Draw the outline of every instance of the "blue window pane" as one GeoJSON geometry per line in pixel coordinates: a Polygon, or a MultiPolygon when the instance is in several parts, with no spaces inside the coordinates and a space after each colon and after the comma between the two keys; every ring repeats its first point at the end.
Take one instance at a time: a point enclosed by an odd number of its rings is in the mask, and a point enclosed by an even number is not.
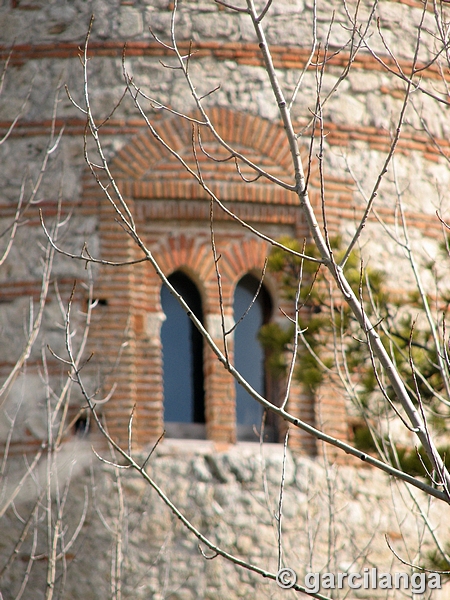
{"type": "MultiPolygon", "coordinates": [[[[239,324],[235,331],[234,345],[235,365],[238,370],[259,394],[265,394],[264,357],[264,352],[258,339],[258,332],[264,322],[264,318],[267,311],[264,300],[268,293],[262,290],[260,294],[247,315],[239,324]]],[[[240,385],[236,383],[236,413],[238,425],[250,426],[255,425],[259,428],[262,417],[262,408],[240,385]]],[[[249,275],[241,279],[236,288],[234,300],[234,317],[236,321],[240,319],[251,303],[258,285],[258,281],[249,275]]]]}
{"type": "MultiPolygon", "coordinates": [[[[168,422],[190,423],[195,422],[204,423],[203,355],[203,345],[201,336],[177,300],[170,293],[164,285],[161,292],[161,304],[166,317],[161,330],[161,338],[163,350],[164,390],[164,420],[168,422]]],[[[184,273],[177,272],[168,278],[177,291],[182,294],[196,316],[202,320],[201,299],[198,291],[192,281],[184,273]]]]}

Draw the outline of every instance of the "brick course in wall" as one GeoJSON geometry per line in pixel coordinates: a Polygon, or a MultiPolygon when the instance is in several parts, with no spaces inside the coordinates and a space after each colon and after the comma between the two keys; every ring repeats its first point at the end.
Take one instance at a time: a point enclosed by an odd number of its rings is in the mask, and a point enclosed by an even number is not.
{"type": "MultiPolygon", "coordinates": [[[[190,51],[195,53],[195,58],[209,57],[219,61],[229,60],[243,65],[260,66],[264,64],[258,44],[253,43],[212,41],[202,42],[198,41],[193,43],[188,40],[178,40],[178,48],[181,54],[186,54],[190,51]]],[[[57,43],[25,44],[16,44],[11,59],[11,65],[22,65],[29,60],[56,59],[69,59],[80,54],[80,44],[68,42],[57,43]]],[[[371,54],[362,52],[353,60],[348,50],[334,53],[331,49],[327,61],[330,66],[345,68],[352,60],[352,68],[370,71],[385,71],[386,66],[398,73],[408,73],[412,63],[405,59],[395,60],[387,55],[378,60],[371,54]]],[[[270,45],[274,66],[280,69],[303,69],[308,63],[310,56],[310,48],[292,47],[270,45]]],[[[174,55],[171,50],[154,41],[128,41],[125,50],[125,56],[130,57],[146,56],[159,58],[174,55]]],[[[122,57],[125,45],[123,40],[107,41],[91,41],[89,45],[89,55],[101,57],[122,57]]],[[[443,75],[438,66],[417,62],[416,67],[417,71],[422,70],[424,78],[441,80],[443,75]]],[[[0,46],[0,60],[5,60],[11,52],[11,46],[0,46]]],[[[315,64],[323,61],[325,55],[319,52],[311,68],[315,68],[315,64]]]]}

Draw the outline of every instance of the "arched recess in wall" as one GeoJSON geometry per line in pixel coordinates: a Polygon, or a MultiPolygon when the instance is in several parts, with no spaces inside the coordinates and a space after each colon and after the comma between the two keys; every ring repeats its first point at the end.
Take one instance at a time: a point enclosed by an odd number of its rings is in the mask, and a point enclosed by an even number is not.
{"type": "MultiPolygon", "coordinates": [[[[164,419],[167,437],[191,437],[200,438],[205,437],[205,424],[203,357],[203,341],[202,337],[175,297],[174,297],[164,285],[161,290],[161,304],[165,317],[161,330],[161,337],[163,357],[164,419]]],[[[184,298],[197,318],[203,322],[203,314],[201,296],[194,282],[183,271],[176,271],[167,279],[184,298]]]]}
{"type": "MultiPolygon", "coordinates": [[[[201,286],[202,309],[205,322],[220,347],[222,339],[220,328],[221,317],[214,260],[211,254],[211,198],[145,127],[119,150],[111,165],[117,184],[134,215],[143,239],[165,274],[188,269],[196,284],[201,286]]],[[[125,270],[102,270],[97,292],[109,302],[107,315],[113,333],[124,320],[123,329],[128,327],[127,314],[135,314],[136,343],[126,347],[130,357],[119,365],[118,387],[107,409],[127,437],[127,421],[123,419],[123,405],[136,406],[140,416],[135,422],[141,440],[157,439],[164,429],[170,434],[171,421],[164,417],[164,382],[161,340],[161,285],[158,276],[145,266],[125,270]]],[[[210,156],[217,157],[220,161],[201,159],[202,177],[227,208],[251,225],[276,238],[287,235],[302,239],[307,236],[306,226],[298,206],[298,197],[287,188],[279,186],[269,178],[261,177],[251,183],[244,183],[241,175],[254,180],[254,170],[241,165],[239,173],[233,160],[225,160],[229,155],[212,134],[202,129],[202,146],[210,156]]],[[[212,107],[209,115],[220,134],[255,164],[261,164],[274,177],[287,182],[292,180],[290,153],[284,130],[280,125],[252,115],[238,113],[222,107],[212,107]]],[[[236,275],[261,269],[268,252],[267,243],[253,237],[218,206],[214,205],[214,229],[219,250],[224,304],[227,317],[231,317],[236,275]]],[[[235,383],[204,345],[204,379],[207,434],[210,440],[229,443],[235,439],[235,383]]],[[[90,174],[86,178],[84,193],[93,206],[100,206],[99,230],[103,258],[127,261],[140,257],[131,239],[115,221],[116,215],[90,174]]],[[[193,155],[191,122],[167,114],[154,122],[156,129],[196,171],[193,155]]],[[[104,347],[104,323],[91,335],[104,347]]],[[[115,339],[104,350],[113,362],[116,356],[115,339]]],[[[187,427],[203,427],[202,418],[191,416],[187,427]]],[[[268,395],[274,402],[278,395],[269,388],[268,395]]]]}
{"type": "MultiPolygon", "coordinates": [[[[233,306],[236,325],[234,336],[234,359],[236,368],[258,393],[266,397],[270,386],[265,366],[266,355],[258,336],[261,327],[270,320],[272,313],[272,301],[266,287],[262,285],[257,296],[254,300],[259,284],[258,279],[250,274],[246,274],[238,282],[235,289],[233,306]]],[[[260,431],[263,415],[263,408],[243,387],[236,383],[236,407],[237,437],[241,440],[255,441],[257,435],[255,431],[260,431]]],[[[265,441],[275,441],[277,434],[274,420],[272,415],[266,415],[265,422],[265,441]]]]}

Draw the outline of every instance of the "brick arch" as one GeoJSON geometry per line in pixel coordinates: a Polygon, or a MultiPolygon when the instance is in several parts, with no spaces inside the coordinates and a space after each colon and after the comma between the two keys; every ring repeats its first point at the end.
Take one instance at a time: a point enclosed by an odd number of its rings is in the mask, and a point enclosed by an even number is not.
{"type": "Polygon", "coordinates": [[[233,242],[229,245],[223,253],[224,260],[223,265],[222,274],[227,277],[230,283],[228,290],[227,302],[231,305],[233,304],[233,298],[236,286],[240,279],[248,273],[257,274],[261,275],[265,260],[270,250],[269,244],[258,239],[252,238],[246,238],[246,239],[233,242]]]}
{"type": "Polygon", "coordinates": [[[175,271],[184,267],[200,283],[208,279],[214,270],[214,264],[211,253],[211,249],[205,243],[205,239],[201,239],[197,236],[181,233],[177,235],[170,235],[161,239],[158,245],[158,248],[154,255],[165,274],[168,275],[175,271]]]}
{"type": "MultiPolygon", "coordinates": [[[[180,263],[177,267],[169,270],[166,274],[168,278],[172,275],[176,273],[182,273],[189,278],[198,290],[202,299],[203,304],[205,295],[204,283],[203,281],[197,272],[192,269],[188,264],[184,263],[180,263]]],[[[162,290],[162,281],[160,287],[162,290]]]]}
{"type": "MultiPolygon", "coordinates": [[[[209,197],[182,165],[152,134],[146,126],[117,154],[112,164],[112,169],[126,195],[134,198],[201,199],[209,197]]],[[[224,107],[214,107],[208,113],[216,130],[227,143],[278,178],[293,185],[294,179],[289,148],[284,129],[280,125],[257,116],[236,112],[224,107]]],[[[197,146],[197,158],[204,178],[212,190],[225,200],[294,205],[298,203],[296,195],[262,177],[253,184],[244,186],[233,160],[226,160],[228,153],[206,127],[201,127],[201,143],[208,153],[221,161],[213,161],[197,146]]],[[[192,123],[186,119],[171,114],[152,122],[156,131],[186,162],[193,170],[198,171],[192,150],[192,123]]],[[[241,164],[241,171],[247,178],[255,178],[255,171],[241,164]]]]}
{"type": "MultiPolygon", "coordinates": [[[[204,312],[208,312],[211,301],[209,297],[208,286],[208,282],[215,277],[214,263],[211,251],[206,236],[202,239],[198,236],[194,236],[183,233],[176,235],[171,235],[162,237],[158,244],[158,248],[154,253],[155,258],[167,277],[178,270],[182,271],[192,279],[198,289],[202,299],[203,308],[204,312]]],[[[160,293],[161,284],[158,279],[158,289],[160,293]]]]}
{"type": "MultiPolygon", "coordinates": [[[[208,297],[203,280],[199,277],[198,273],[194,271],[187,264],[180,264],[180,265],[164,274],[169,278],[176,273],[181,273],[188,277],[197,290],[200,296],[203,316],[203,323],[205,316],[205,308],[208,304],[208,297]]],[[[162,311],[161,296],[164,284],[159,280],[157,289],[158,293],[157,305],[162,311]]]]}

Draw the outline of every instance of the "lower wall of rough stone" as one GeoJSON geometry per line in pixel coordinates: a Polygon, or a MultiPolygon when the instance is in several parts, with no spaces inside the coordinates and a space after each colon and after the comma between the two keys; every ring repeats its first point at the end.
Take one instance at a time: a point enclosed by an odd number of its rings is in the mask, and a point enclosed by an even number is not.
{"type": "MultiPolygon", "coordinates": [[[[156,492],[135,470],[113,468],[95,458],[88,445],[78,445],[62,453],[52,471],[60,476],[53,479],[53,509],[59,496],[61,505],[67,480],[71,481],[62,515],[60,542],[67,546],[66,559],[58,561],[54,598],[94,600],[120,598],[114,586],[120,584],[122,598],[152,600],[232,600],[240,598],[295,598],[299,593],[280,589],[275,582],[236,566],[203,546],[200,553],[198,541],[162,501],[156,492]],[[81,518],[84,522],[75,542],[70,542],[81,518]]],[[[386,476],[371,469],[328,465],[322,460],[290,455],[286,457],[281,521],[283,564],[295,570],[301,584],[307,571],[342,572],[377,567],[379,572],[409,572],[409,567],[400,563],[386,545],[386,535],[398,555],[410,562],[422,564],[432,542],[405,486],[390,482],[386,476]]],[[[167,440],[158,447],[147,463],[146,471],[196,528],[213,542],[237,557],[274,573],[278,567],[278,516],[284,447],[276,444],[238,444],[219,451],[209,442],[167,440]]],[[[21,598],[45,598],[48,549],[46,539],[46,518],[48,506],[43,495],[28,531],[14,561],[0,579],[0,590],[3,600],[17,598],[29,568],[28,583],[21,598]]],[[[0,573],[23,532],[37,496],[45,482],[46,466],[43,462],[39,476],[29,480],[0,521],[0,573]]],[[[429,507],[422,496],[413,490],[413,495],[428,514],[437,536],[444,542],[448,539],[449,509],[436,501],[429,507]]],[[[382,598],[413,597],[411,590],[405,594],[374,589],[353,591],[347,598],[382,598]]],[[[13,478],[18,479],[25,463],[11,461],[2,503],[14,487],[13,478]]],[[[440,600],[450,597],[450,588],[446,586],[440,591],[431,596],[440,600]]],[[[348,589],[339,591],[322,590],[323,595],[341,598],[348,589]]],[[[113,456],[102,452],[109,461],[113,456]]],[[[51,519],[55,526],[56,511],[51,519]]]]}

